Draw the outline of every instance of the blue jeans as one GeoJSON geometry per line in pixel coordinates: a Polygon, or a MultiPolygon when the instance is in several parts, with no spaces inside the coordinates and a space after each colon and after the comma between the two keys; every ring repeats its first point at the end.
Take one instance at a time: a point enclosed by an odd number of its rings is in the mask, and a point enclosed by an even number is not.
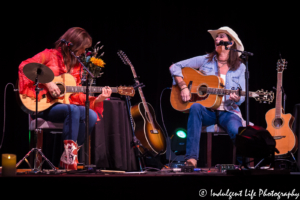
{"type": "MultiPolygon", "coordinates": [[[[200,139],[201,135],[202,126],[207,126],[217,124],[226,131],[235,145],[235,139],[238,132],[238,128],[242,126],[241,119],[236,115],[232,113],[225,111],[221,111],[215,110],[214,112],[207,109],[200,104],[196,103],[190,107],[188,122],[187,127],[187,134],[186,151],[185,160],[192,158],[198,160],[199,154],[200,139]]],[[[241,158],[238,158],[238,162],[241,162],[241,158]]]]}
{"type": "MultiPolygon", "coordinates": [[[[56,123],[64,123],[63,128],[62,139],[65,140],[72,140],[76,142],[77,141],[78,146],[82,145],[84,143],[85,139],[85,107],[83,106],[79,106],[71,104],[55,104],[55,105],[46,110],[42,112],[38,113],[38,117],[43,119],[47,121],[50,121],[56,123]]],[[[89,134],[91,133],[94,127],[97,120],[97,115],[93,110],[89,109],[89,134]]]]}

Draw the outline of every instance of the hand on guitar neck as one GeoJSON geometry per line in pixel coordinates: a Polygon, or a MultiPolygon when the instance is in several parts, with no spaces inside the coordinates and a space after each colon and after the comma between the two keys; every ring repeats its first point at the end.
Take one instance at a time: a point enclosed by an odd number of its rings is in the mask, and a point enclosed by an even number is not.
{"type": "Polygon", "coordinates": [[[111,96],[112,92],[111,88],[107,86],[105,86],[102,90],[102,92],[96,99],[94,103],[95,103],[95,104],[103,101],[111,96]]]}
{"type": "Polygon", "coordinates": [[[238,95],[234,93],[230,93],[230,95],[229,99],[234,101],[237,102],[240,100],[240,96],[238,96],[238,95]]]}

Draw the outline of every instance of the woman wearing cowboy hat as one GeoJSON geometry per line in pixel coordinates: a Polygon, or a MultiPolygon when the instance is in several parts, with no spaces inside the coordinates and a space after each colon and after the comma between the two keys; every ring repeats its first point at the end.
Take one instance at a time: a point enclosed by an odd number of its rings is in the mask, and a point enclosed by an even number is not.
{"type": "MultiPolygon", "coordinates": [[[[236,33],[230,27],[222,27],[216,30],[207,30],[213,37],[215,45],[215,50],[210,54],[195,57],[175,63],[170,67],[170,71],[173,78],[173,85],[178,84],[181,90],[181,96],[183,101],[186,102],[190,100],[190,93],[184,81],[181,69],[185,67],[190,67],[198,70],[207,75],[216,75],[222,78],[225,84],[225,89],[237,90],[240,86],[244,91],[245,87],[245,66],[239,57],[240,53],[228,50],[230,48],[242,51],[244,50],[243,44],[236,33]],[[219,45],[228,42],[227,48],[223,45],[219,45]]],[[[190,107],[187,128],[186,154],[185,156],[186,164],[196,167],[199,154],[199,148],[202,126],[208,126],[217,124],[225,130],[235,144],[235,139],[238,132],[238,128],[244,125],[245,127],[245,122],[242,117],[239,107],[244,101],[245,97],[239,96],[232,92],[230,95],[224,95],[220,107],[215,110],[208,109],[200,104],[196,103],[190,107]]]]}

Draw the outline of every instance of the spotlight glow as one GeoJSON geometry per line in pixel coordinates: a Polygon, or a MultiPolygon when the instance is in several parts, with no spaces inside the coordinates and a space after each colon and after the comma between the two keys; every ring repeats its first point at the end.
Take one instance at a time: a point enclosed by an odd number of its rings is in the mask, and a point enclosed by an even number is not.
{"type": "Polygon", "coordinates": [[[186,133],[187,132],[181,129],[180,129],[176,131],[176,135],[181,138],[186,138],[187,133],[186,135],[186,133]]]}

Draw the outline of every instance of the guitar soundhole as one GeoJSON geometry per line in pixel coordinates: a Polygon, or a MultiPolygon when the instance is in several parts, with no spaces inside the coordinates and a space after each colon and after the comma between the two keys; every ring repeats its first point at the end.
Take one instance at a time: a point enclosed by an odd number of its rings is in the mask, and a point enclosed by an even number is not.
{"type": "Polygon", "coordinates": [[[198,94],[201,96],[205,96],[207,93],[207,86],[205,85],[201,85],[203,86],[200,86],[198,90],[198,94]]]}
{"type": "Polygon", "coordinates": [[[273,123],[275,128],[278,128],[282,126],[283,122],[284,121],[280,118],[276,118],[273,123]]]}
{"type": "Polygon", "coordinates": [[[55,84],[57,85],[61,92],[60,93],[62,96],[65,92],[65,88],[64,85],[63,85],[60,83],[55,84]]]}
{"type": "Polygon", "coordinates": [[[203,100],[207,99],[207,98],[209,94],[207,94],[204,96],[200,97],[196,94],[192,93],[191,96],[191,100],[190,98],[189,102],[204,101],[203,100]]]}

